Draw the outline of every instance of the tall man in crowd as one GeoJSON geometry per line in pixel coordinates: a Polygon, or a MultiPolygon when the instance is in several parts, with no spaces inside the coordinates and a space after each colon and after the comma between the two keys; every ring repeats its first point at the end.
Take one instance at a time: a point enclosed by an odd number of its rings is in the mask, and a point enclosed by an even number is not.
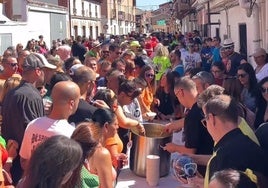
{"type": "Polygon", "coordinates": [[[248,169],[258,172],[265,176],[268,176],[268,163],[267,158],[263,150],[256,143],[251,140],[248,136],[244,135],[238,127],[238,117],[237,104],[234,99],[229,96],[225,95],[217,95],[208,100],[202,108],[205,118],[201,121],[207,129],[209,133],[212,137],[215,143],[212,156],[207,165],[207,170],[206,170],[204,187],[207,188],[209,180],[215,172],[225,169],[230,169],[228,168],[244,171],[248,169]]]}
{"type": "MultiPolygon", "coordinates": [[[[22,81],[19,86],[7,93],[7,94],[3,101],[2,108],[2,118],[3,116],[2,133],[3,137],[7,140],[12,139],[18,142],[19,146],[21,145],[25,129],[28,123],[32,120],[39,117],[44,116],[44,108],[42,99],[37,87],[43,85],[45,80],[45,75],[44,68],[52,69],[56,69],[56,66],[49,64],[43,55],[35,53],[32,53],[26,57],[23,64],[22,81]]],[[[18,182],[22,175],[22,169],[21,169],[19,156],[14,159],[12,168],[11,169],[11,173],[15,184],[18,182]]]]}
{"type": "MultiPolygon", "coordinates": [[[[191,78],[187,77],[183,77],[175,83],[174,90],[175,94],[180,102],[187,110],[184,120],[179,120],[169,124],[166,128],[167,131],[169,131],[184,127],[183,138],[185,142],[184,146],[173,144],[175,143],[167,143],[164,149],[170,152],[177,152],[185,154],[200,154],[207,155],[212,154],[213,148],[213,141],[206,128],[202,125],[201,121],[204,117],[201,109],[197,105],[198,93],[195,82],[191,78]]],[[[198,171],[204,176],[206,169],[204,165],[198,166],[198,171]]]]}
{"type": "Polygon", "coordinates": [[[80,96],[78,107],[75,113],[69,117],[68,121],[71,123],[75,123],[76,125],[86,119],[91,119],[92,116],[96,109],[96,107],[88,103],[87,98],[88,96],[92,96],[95,86],[96,77],[96,73],[90,68],[86,66],[81,66],[73,70],[73,74],[70,75],[75,83],[79,85],[80,90],[81,98],[80,96]]]}
{"type": "Polygon", "coordinates": [[[77,109],[80,96],[80,90],[78,86],[74,82],[70,81],[60,81],[53,87],[52,94],[52,98],[53,102],[52,109],[51,113],[47,116],[42,117],[35,119],[29,123],[25,131],[20,151],[20,155],[21,159],[20,158],[22,168],[25,170],[27,166],[30,159],[32,153],[38,146],[41,143],[46,139],[52,136],[57,135],[63,135],[68,137],[72,137],[71,136],[74,130],[74,126],[70,125],[67,120],[77,109]]]}

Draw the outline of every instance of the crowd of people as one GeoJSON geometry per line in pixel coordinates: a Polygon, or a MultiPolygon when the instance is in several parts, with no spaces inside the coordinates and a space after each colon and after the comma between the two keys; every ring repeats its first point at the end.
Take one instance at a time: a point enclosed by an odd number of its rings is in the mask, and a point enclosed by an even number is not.
{"type": "Polygon", "coordinates": [[[100,37],[95,40],[91,38],[77,36],[75,40],[54,40],[49,50],[42,34],[38,40],[30,39],[24,49],[22,43],[7,48],[1,57],[0,88],[1,120],[1,164],[0,182],[4,186],[56,188],[61,187],[94,187],[111,188],[115,186],[121,167],[128,164],[127,147],[130,129],[137,129],[140,135],[146,136],[143,121],[152,121],[151,112],[155,112],[153,119],[171,122],[165,125],[165,131],[171,132],[183,130],[183,145],[168,143],[162,148],[170,153],[177,152],[190,156],[198,165],[198,175],[190,182],[199,187],[230,187],[227,182],[232,182],[233,187],[242,187],[246,184],[252,187],[267,187],[266,181],[268,176],[268,123],[268,57],[264,48],[257,48],[252,55],[255,65],[248,63],[247,58],[235,51],[234,42],[230,38],[223,41],[217,36],[202,38],[197,30],[184,35],[180,31],[173,34],[165,33],[155,33],[149,36],[145,34],[132,34],[121,36],[100,37]]]}

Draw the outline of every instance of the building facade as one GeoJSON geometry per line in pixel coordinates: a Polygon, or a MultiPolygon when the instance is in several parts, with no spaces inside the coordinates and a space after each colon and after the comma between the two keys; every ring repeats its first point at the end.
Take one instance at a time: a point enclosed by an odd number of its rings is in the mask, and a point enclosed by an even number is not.
{"type": "Polygon", "coordinates": [[[222,40],[228,38],[232,38],[235,43],[235,50],[247,56],[250,63],[254,61],[249,57],[257,47],[262,47],[267,50],[268,48],[268,1],[264,0],[176,0],[178,14],[177,16],[182,25],[181,30],[183,33],[192,31],[195,29],[199,30],[203,36],[220,36],[222,40]]]}
{"type": "Polygon", "coordinates": [[[136,32],[141,33],[149,33],[153,31],[152,22],[152,15],[151,11],[143,10],[136,8],[136,14],[135,18],[136,22],[136,32]]]}
{"type": "Polygon", "coordinates": [[[102,31],[101,20],[101,6],[102,0],[69,0],[70,8],[68,23],[70,21],[69,27],[69,31],[70,35],[75,37],[79,35],[82,36],[91,37],[95,39],[99,36],[102,31]]]}
{"type": "Polygon", "coordinates": [[[102,29],[103,33],[108,34],[118,35],[122,35],[130,33],[135,30],[135,15],[136,1],[134,0],[103,0],[101,8],[101,19],[102,29]]]}
{"type": "Polygon", "coordinates": [[[22,43],[25,47],[28,40],[34,39],[37,40],[39,35],[43,35],[48,47],[50,47],[50,42],[53,40],[67,38],[67,25],[66,21],[68,17],[68,10],[66,7],[58,5],[58,1],[56,2],[51,1],[50,3],[39,1],[25,0],[11,0],[0,3],[0,10],[1,8],[0,17],[0,53],[2,54],[5,49],[10,46],[14,46],[18,43],[22,43]]]}
{"type": "Polygon", "coordinates": [[[152,16],[152,18],[151,19],[153,31],[159,31],[172,33],[176,32],[179,28],[176,12],[176,11],[174,8],[175,2],[171,1],[159,5],[159,8],[151,12],[152,16]]]}

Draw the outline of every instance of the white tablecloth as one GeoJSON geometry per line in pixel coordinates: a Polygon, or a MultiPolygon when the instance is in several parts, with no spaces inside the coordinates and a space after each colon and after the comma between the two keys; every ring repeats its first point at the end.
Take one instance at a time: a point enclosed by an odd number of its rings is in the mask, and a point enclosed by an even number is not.
{"type": "MultiPolygon", "coordinates": [[[[119,175],[118,180],[116,187],[117,188],[144,188],[151,187],[147,184],[146,179],[147,178],[136,176],[128,167],[123,169],[122,170],[119,175]]],[[[170,173],[169,175],[164,177],[160,178],[158,186],[155,187],[162,188],[178,188],[187,187],[187,185],[182,185],[176,180],[174,176],[170,173]]],[[[178,132],[180,133],[173,133],[173,138],[172,142],[173,142],[179,145],[183,145],[182,138],[181,140],[182,134],[181,136],[182,132],[178,132]]]]}
{"type": "MultiPolygon", "coordinates": [[[[116,186],[116,188],[144,188],[151,187],[147,184],[146,179],[146,178],[135,175],[129,168],[124,168],[126,169],[122,169],[118,178],[118,182],[116,186]]],[[[180,184],[170,173],[168,176],[160,178],[158,186],[155,187],[164,188],[170,188],[168,187],[176,188],[180,186],[180,184]]]]}

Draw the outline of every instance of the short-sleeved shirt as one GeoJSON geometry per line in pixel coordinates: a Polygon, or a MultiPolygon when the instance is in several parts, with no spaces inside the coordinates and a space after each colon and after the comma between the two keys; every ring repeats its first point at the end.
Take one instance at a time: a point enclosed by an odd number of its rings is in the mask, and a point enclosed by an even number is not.
{"type": "Polygon", "coordinates": [[[260,72],[256,73],[256,77],[258,81],[258,82],[262,80],[264,78],[268,76],[268,63],[267,63],[258,71],[260,72]]]}
{"type": "Polygon", "coordinates": [[[127,105],[124,105],[123,108],[124,113],[126,116],[126,117],[137,120],[137,121],[141,122],[143,121],[141,109],[139,102],[137,98],[134,98],[131,104],[127,105]]]}
{"type": "Polygon", "coordinates": [[[176,67],[174,67],[172,71],[174,71],[178,73],[179,73],[180,76],[184,76],[184,66],[181,64],[177,65],[176,67]]]}
{"type": "Polygon", "coordinates": [[[63,135],[68,137],[72,137],[71,136],[74,130],[74,127],[68,123],[66,119],[57,120],[51,119],[47,117],[42,117],[34,120],[29,123],[25,131],[25,132],[21,146],[20,153],[19,153],[22,158],[26,159],[30,159],[32,153],[36,148],[41,143],[48,138],[55,135],[63,135]]]}
{"type": "Polygon", "coordinates": [[[230,168],[239,170],[244,171],[248,168],[254,171],[259,172],[266,176],[268,175],[268,164],[267,157],[262,149],[247,136],[242,133],[240,129],[236,128],[228,133],[222,137],[218,143],[214,146],[214,151],[217,155],[212,158],[208,167],[209,169],[209,180],[213,174],[217,171],[230,168]]]}
{"type": "MultiPolygon", "coordinates": [[[[184,124],[184,130],[183,135],[185,143],[185,147],[188,148],[192,148],[196,149],[196,154],[202,154],[206,155],[206,154],[210,155],[213,151],[213,147],[214,143],[212,138],[205,127],[202,125],[201,120],[204,118],[202,110],[197,106],[196,102],[189,111],[185,117],[184,124]]],[[[205,172],[205,167],[203,166],[198,166],[198,170],[203,176],[205,172]]]]}
{"type": "Polygon", "coordinates": [[[92,105],[91,105],[86,101],[83,99],[79,99],[78,107],[75,113],[69,117],[68,122],[70,123],[74,123],[76,125],[81,122],[85,121],[85,119],[91,119],[91,118],[93,114],[97,108],[92,105]]]}
{"type": "Polygon", "coordinates": [[[171,63],[169,58],[165,56],[157,56],[153,58],[153,61],[157,68],[158,72],[156,75],[156,80],[160,80],[160,79],[162,75],[167,69],[171,67],[171,63]]]}
{"type": "Polygon", "coordinates": [[[140,95],[140,97],[143,101],[147,108],[150,109],[151,107],[151,105],[153,101],[154,95],[152,91],[149,87],[146,87],[142,92],[140,95]]]}
{"type": "Polygon", "coordinates": [[[160,105],[156,107],[158,111],[165,115],[172,115],[174,112],[173,100],[172,99],[171,93],[167,93],[163,91],[165,90],[159,89],[161,90],[157,90],[155,96],[157,98],[160,100],[160,105]]]}
{"type": "Polygon", "coordinates": [[[12,139],[16,140],[20,145],[22,141],[25,130],[29,122],[36,118],[44,116],[44,110],[43,101],[41,97],[40,92],[30,83],[22,81],[20,85],[7,93],[6,97],[4,99],[2,107],[2,115],[3,119],[2,132],[3,137],[7,140],[12,139]]]}
{"type": "Polygon", "coordinates": [[[215,49],[214,47],[212,51],[213,57],[213,62],[221,62],[221,58],[222,59],[220,55],[220,48],[222,47],[215,47],[215,49]]]}
{"type": "Polygon", "coordinates": [[[184,66],[184,69],[185,71],[193,68],[196,68],[198,63],[201,63],[202,61],[200,54],[195,52],[193,53],[186,52],[184,56],[185,57],[182,57],[183,62],[184,66]]]}

